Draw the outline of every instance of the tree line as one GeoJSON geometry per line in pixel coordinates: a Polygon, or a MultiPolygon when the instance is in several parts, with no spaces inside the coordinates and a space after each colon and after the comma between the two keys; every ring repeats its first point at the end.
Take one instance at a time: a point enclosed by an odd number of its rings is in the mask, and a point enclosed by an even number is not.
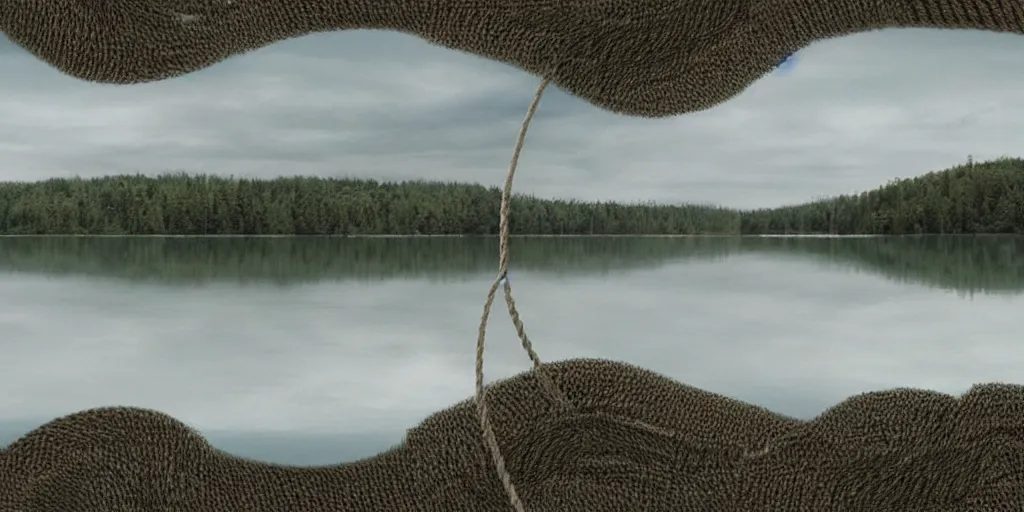
{"type": "Polygon", "coordinates": [[[1003,158],[988,162],[976,163],[969,156],[967,164],[909,179],[895,180],[872,191],[842,196],[789,207],[756,210],[741,213],[741,231],[746,234],[796,234],[800,233],[896,235],[911,234],[1024,234],[1024,159],[1003,158]]]}
{"type": "MultiPolygon", "coordinates": [[[[0,182],[0,235],[497,235],[501,190],[480,185],[423,181],[385,182],[369,179],[288,177],[266,180],[177,173],[158,176],[124,175],[95,178],[56,178],[39,182],[0,182]]],[[[990,162],[968,164],[910,179],[896,180],[874,190],[788,207],[742,211],[709,205],[665,205],[542,199],[527,195],[515,195],[511,205],[511,229],[514,234],[565,235],[649,234],[653,235],[818,234],[888,234],[1024,233],[1024,160],[1005,158],[990,162]]]]}

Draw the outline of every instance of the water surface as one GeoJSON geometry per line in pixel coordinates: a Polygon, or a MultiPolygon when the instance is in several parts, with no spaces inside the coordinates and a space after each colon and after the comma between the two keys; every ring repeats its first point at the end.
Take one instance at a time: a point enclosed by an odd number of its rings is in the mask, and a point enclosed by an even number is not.
{"type": "MultiPolygon", "coordinates": [[[[497,267],[495,238],[0,238],[0,352],[6,368],[0,376],[0,446],[58,415],[98,406],[131,405],[163,410],[200,430],[217,446],[236,454],[282,463],[324,464],[370,456],[400,441],[405,430],[431,413],[472,396],[474,343],[483,300],[497,267]]],[[[960,394],[975,382],[1023,382],[1024,350],[1017,339],[1024,326],[1024,237],[788,238],[530,238],[514,240],[511,280],[527,329],[543,360],[600,356],[638,364],[689,384],[807,418],[851,394],[906,385],[960,394]]],[[[486,367],[488,380],[510,376],[530,367],[499,299],[492,318],[486,367]]]]}

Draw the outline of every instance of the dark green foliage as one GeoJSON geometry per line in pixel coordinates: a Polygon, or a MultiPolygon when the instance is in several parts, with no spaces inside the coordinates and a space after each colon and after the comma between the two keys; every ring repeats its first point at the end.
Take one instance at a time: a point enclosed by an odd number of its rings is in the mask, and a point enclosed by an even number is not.
{"type": "MultiPolygon", "coordinates": [[[[382,235],[386,234],[485,235],[498,233],[500,190],[474,185],[417,181],[403,183],[298,177],[263,180],[225,178],[201,175],[174,174],[152,178],[139,175],[81,179],[53,179],[36,183],[0,183],[0,234],[217,235],[382,235]]],[[[518,234],[650,234],[735,233],[740,225],[737,213],[720,207],[629,205],[554,200],[549,201],[527,196],[515,196],[512,206],[512,231],[518,234]]]]}
{"type": "MultiPolygon", "coordinates": [[[[399,183],[307,177],[280,178],[272,180],[239,179],[178,173],[151,178],[139,175],[81,179],[54,179],[33,183],[0,182],[0,234],[213,235],[376,235],[447,234],[489,235],[497,233],[500,190],[476,185],[419,181],[399,183]]],[[[912,179],[899,180],[873,191],[795,206],[742,212],[714,206],[599,203],[542,199],[519,195],[513,199],[511,223],[513,234],[770,234],[818,233],[841,234],[903,234],[1024,233],[1024,159],[1002,159],[991,162],[966,165],[912,179]]]]}
{"type": "Polygon", "coordinates": [[[742,212],[742,231],[746,234],[772,233],[777,234],[813,233],[832,234],[964,234],[981,233],[1024,234],[1024,159],[1003,159],[978,164],[969,160],[968,164],[910,179],[897,180],[870,192],[834,198],[791,207],[742,212]]]}

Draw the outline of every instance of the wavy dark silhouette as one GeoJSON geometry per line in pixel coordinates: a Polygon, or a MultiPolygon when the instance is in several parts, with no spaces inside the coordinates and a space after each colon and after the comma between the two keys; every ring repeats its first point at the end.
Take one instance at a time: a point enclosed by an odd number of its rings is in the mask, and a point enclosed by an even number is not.
{"type": "MultiPolygon", "coordinates": [[[[678,511],[738,512],[828,510],[855,512],[992,512],[1024,509],[1024,387],[1007,385],[978,386],[959,399],[928,391],[898,390],[850,398],[812,421],[802,422],[673,382],[641,369],[605,361],[571,361],[547,367],[574,407],[556,410],[543,398],[532,371],[490,387],[488,401],[501,448],[524,501],[531,512],[678,511]]],[[[1024,33],[1024,2],[1013,0],[0,0],[0,31],[44,61],[73,76],[100,82],[135,83],[179,76],[276,41],[320,31],[364,28],[396,30],[545,76],[565,90],[603,108],[629,115],[666,116],[707,109],[736,95],[774,68],[782,58],[818,40],[888,27],[927,27],[1024,33]]],[[[411,431],[403,445],[368,460],[326,468],[289,468],[233,458],[211,448],[201,436],[165,414],[135,409],[87,410],[44,424],[0,452],[0,512],[186,511],[190,512],[429,511],[506,511],[510,506],[485,453],[471,401],[438,413],[411,431]]]]}
{"type": "Polygon", "coordinates": [[[783,58],[816,41],[884,28],[921,27],[1024,33],[1024,5],[1018,0],[535,0],[5,0],[0,6],[0,30],[16,43],[63,72],[88,81],[130,83],[159,80],[192,72],[231,57],[278,41],[317,32],[351,29],[383,29],[412,34],[429,42],[501,62],[550,78],[555,85],[604,109],[637,116],[667,116],[707,109],[736,95],[776,67],[783,58]]]}
{"type": "MultiPolygon", "coordinates": [[[[806,422],[676,382],[642,368],[603,360],[572,360],[544,366],[574,407],[566,410],[546,401],[532,371],[491,385],[488,398],[501,447],[528,510],[538,512],[649,511],[782,512],[842,510],[848,512],[939,512],[1024,510],[1024,413],[1024,386],[999,384],[977,385],[961,397],[910,388],[853,396],[806,422]]],[[[84,411],[53,420],[31,431],[0,452],[0,512],[186,511],[191,512],[339,512],[343,511],[452,512],[509,510],[507,498],[488,461],[473,403],[468,400],[433,415],[409,431],[401,445],[373,457],[349,463],[317,467],[283,466],[235,457],[213,448],[201,435],[164,413],[136,408],[109,408],[84,411]]]]}

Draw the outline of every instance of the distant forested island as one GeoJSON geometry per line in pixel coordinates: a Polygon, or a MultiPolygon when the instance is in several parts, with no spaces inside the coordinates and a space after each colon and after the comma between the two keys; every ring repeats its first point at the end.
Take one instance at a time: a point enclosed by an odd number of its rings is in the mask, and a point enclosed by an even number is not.
{"type": "MultiPolygon", "coordinates": [[[[470,184],[415,181],[397,183],[368,180],[294,177],[260,180],[177,173],[158,176],[126,175],[89,179],[63,178],[34,182],[0,182],[0,235],[497,235],[500,189],[470,184]]],[[[1024,234],[1024,159],[1003,158],[993,161],[967,164],[909,179],[895,180],[874,190],[780,208],[744,210],[705,205],[664,205],[541,199],[523,194],[513,197],[511,225],[514,235],[727,235],[796,234],[875,235],[928,234],[1024,234]]]]}

